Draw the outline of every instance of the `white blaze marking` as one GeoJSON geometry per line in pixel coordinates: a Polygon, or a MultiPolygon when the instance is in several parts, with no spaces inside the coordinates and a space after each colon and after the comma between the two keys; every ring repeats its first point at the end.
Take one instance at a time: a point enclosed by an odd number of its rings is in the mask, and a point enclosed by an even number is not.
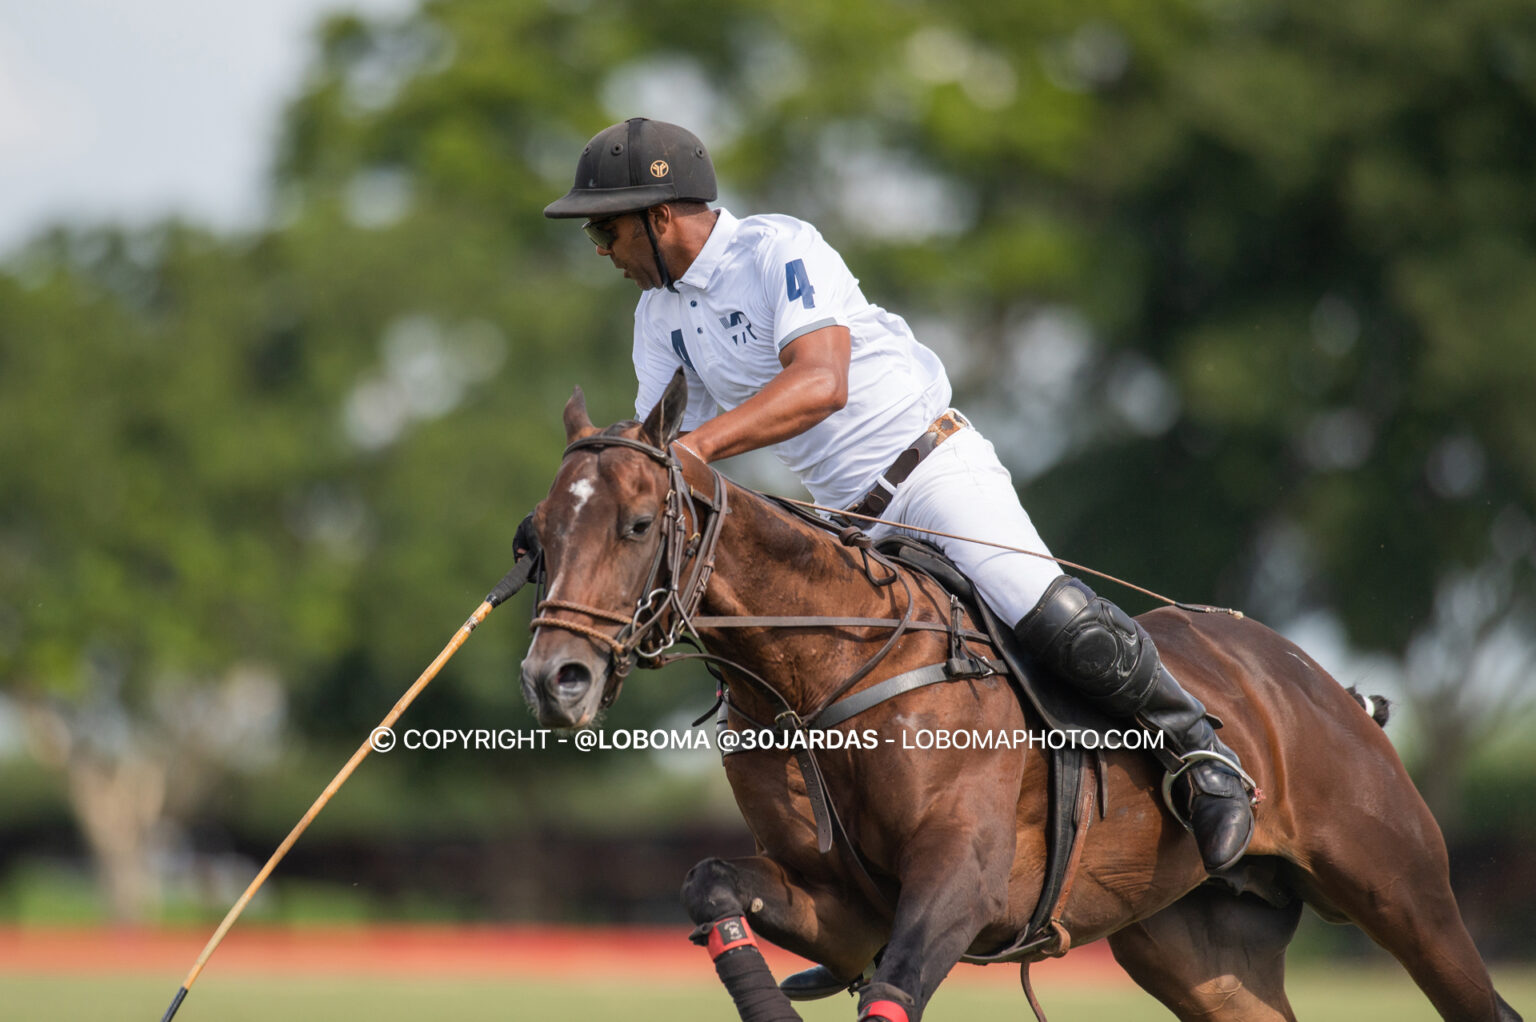
{"type": "Polygon", "coordinates": [[[579,513],[594,492],[594,487],[591,481],[586,479],[578,479],[570,485],[568,492],[578,500],[572,511],[572,515],[579,513]]]}

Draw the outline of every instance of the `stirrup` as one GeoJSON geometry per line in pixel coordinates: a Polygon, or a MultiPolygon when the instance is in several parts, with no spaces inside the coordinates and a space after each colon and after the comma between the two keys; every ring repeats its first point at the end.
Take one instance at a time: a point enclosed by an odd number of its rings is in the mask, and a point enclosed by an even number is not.
{"type": "Polygon", "coordinates": [[[1192,824],[1179,809],[1173,796],[1173,788],[1176,782],[1198,762],[1204,760],[1215,761],[1227,767],[1237,775],[1249,797],[1249,807],[1256,807],[1264,797],[1253,779],[1234,757],[1211,750],[1196,749],[1178,756],[1182,766],[1165,774],[1162,784],[1162,793],[1164,802],[1172,816],[1188,831],[1193,832],[1192,824]]]}

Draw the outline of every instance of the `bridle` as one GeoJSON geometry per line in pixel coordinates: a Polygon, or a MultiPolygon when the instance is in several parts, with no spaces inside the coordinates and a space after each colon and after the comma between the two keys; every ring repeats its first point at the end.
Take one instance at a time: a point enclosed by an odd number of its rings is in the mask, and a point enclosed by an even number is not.
{"type": "MultiPolygon", "coordinates": [[[[707,497],[688,484],[680,461],[670,451],[624,435],[601,433],[580,438],[567,445],[561,460],[577,451],[619,447],[636,450],[665,468],[669,478],[662,528],[664,532],[632,612],[624,613],[566,600],[540,599],[530,628],[553,627],[583,636],[608,649],[612,676],[621,681],[637,665],[651,669],[684,660],[703,660],[713,673],[722,667],[758,688],[776,705],[773,727],[809,727],[878,666],[908,631],[945,631],[950,637],[952,663],[961,672],[981,663],[964,648],[963,641],[987,637],[960,627],[958,602],[951,598],[950,620],[915,620],[916,602],[910,580],[869,548],[868,537],[853,528],[842,529],[841,542],[860,549],[866,577],[878,588],[897,582],[907,590],[902,614],[896,618],[857,618],[795,615],[718,617],[697,614],[714,569],[716,552],[728,506],[725,478],[707,464],[713,483],[713,496],[707,497]],[[864,627],[888,630],[887,639],[871,657],[811,705],[796,707],[772,682],[743,665],[704,650],[700,628],[864,627]],[[566,611],[619,626],[615,634],[550,612],[566,611]],[[698,652],[665,654],[683,636],[698,652]]],[[[602,700],[604,710],[617,698],[618,686],[609,687],[602,700]]],[[[720,698],[726,698],[724,678],[717,674],[722,683],[720,698]]]]}
{"type": "MultiPolygon", "coordinates": [[[[714,495],[708,499],[688,485],[680,461],[665,449],[617,434],[592,434],[569,443],[561,460],[576,451],[620,447],[636,450],[664,467],[669,477],[661,539],[633,612],[626,614],[565,600],[541,599],[531,628],[554,627],[582,635],[609,649],[611,675],[620,682],[635,666],[654,667],[682,660],[701,659],[721,683],[716,706],[729,699],[724,669],[762,690],[778,708],[770,726],[783,732],[811,729],[894,649],[903,635],[912,630],[944,631],[950,638],[950,660],[944,664],[929,665],[886,680],[832,716],[841,721],[900,692],[946,678],[975,677],[996,673],[999,666],[971,654],[964,641],[988,637],[961,628],[959,602],[950,596],[951,620],[922,622],[913,618],[917,603],[910,578],[870,549],[869,538],[851,527],[842,531],[840,540],[861,550],[866,578],[877,588],[900,582],[907,592],[900,618],[851,618],[816,616],[701,616],[696,614],[714,569],[715,554],[728,510],[725,478],[710,466],[714,495]],[[699,628],[874,627],[890,631],[881,648],[813,705],[798,709],[770,681],[743,665],[703,650],[699,628]],[[620,626],[615,635],[550,612],[568,611],[620,626]],[[685,634],[699,653],[669,654],[665,652],[685,634]]],[[[862,889],[878,903],[891,903],[869,874],[832,806],[831,795],[809,746],[799,745],[794,754],[806,783],[820,851],[828,852],[835,840],[842,840],[862,889]]],[[[605,710],[618,695],[619,684],[610,684],[601,701],[605,710]]],[[[741,714],[759,728],[768,725],[741,714]]]]}
{"type": "MultiPolygon", "coordinates": [[[[538,604],[530,628],[554,627],[581,635],[609,648],[611,673],[620,680],[637,664],[650,667],[686,630],[692,631],[691,623],[713,572],[715,556],[724,517],[728,513],[727,492],[723,477],[711,468],[715,492],[709,499],[693,490],[684,477],[681,462],[667,450],[633,438],[610,434],[595,434],[572,441],[562,454],[562,461],[576,451],[621,447],[636,450],[664,467],[670,480],[661,527],[662,537],[632,612],[626,614],[565,600],[543,599],[538,604]],[[568,611],[620,625],[616,635],[563,617],[551,616],[550,611],[568,611]]],[[[617,695],[616,685],[603,697],[606,708],[617,695]]]]}
{"type": "MultiPolygon", "coordinates": [[[[662,466],[670,477],[662,525],[664,532],[632,612],[624,613],[567,600],[541,599],[529,628],[553,627],[584,636],[609,650],[611,674],[621,681],[636,665],[651,668],[682,660],[700,660],[723,667],[752,682],[779,706],[774,726],[809,726],[877,667],[909,630],[942,631],[950,636],[952,664],[979,663],[963,646],[963,640],[987,638],[960,627],[958,603],[952,597],[949,621],[915,621],[916,603],[910,580],[869,548],[868,537],[853,528],[842,529],[841,542],[861,549],[865,575],[877,588],[898,582],[906,589],[903,612],[899,618],[852,618],[821,616],[701,616],[697,612],[713,572],[724,519],[729,512],[725,479],[716,469],[706,465],[713,482],[713,496],[707,497],[688,484],[680,461],[668,450],[619,434],[599,433],[576,439],[566,447],[561,461],[576,451],[620,447],[636,450],[662,466]],[[773,683],[743,665],[704,651],[699,628],[876,627],[890,633],[878,651],[813,705],[797,709],[773,683]],[[552,616],[551,612],[566,611],[620,626],[615,634],[565,617],[552,616]],[[664,655],[684,635],[700,652],[664,655]]],[[[602,705],[605,710],[617,696],[617,685],[604,694],[602,705]]]]}

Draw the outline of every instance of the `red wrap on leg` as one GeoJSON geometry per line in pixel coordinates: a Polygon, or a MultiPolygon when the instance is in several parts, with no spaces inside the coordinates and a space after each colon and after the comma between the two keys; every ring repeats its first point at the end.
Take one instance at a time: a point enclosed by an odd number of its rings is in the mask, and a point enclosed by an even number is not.
{"type": "Polygon", "coordinates": [[[909,1022],[909,1017],[905,1009],[899,1004],[893,1001],[885,1000],[879,1000],[868,1003],[860,1015],[860,1020],[880,1018],[886,1019],[890,1022],[909,1022]]]}
{"type": "Polygon", "coordinates": [[[718,959],[721,955],[736,948],[748,946],[757,947],[757,942],[744,916],[731,916],[716,921],[710,925],[707,941],[707,949],[712,960],[718,959]]]}

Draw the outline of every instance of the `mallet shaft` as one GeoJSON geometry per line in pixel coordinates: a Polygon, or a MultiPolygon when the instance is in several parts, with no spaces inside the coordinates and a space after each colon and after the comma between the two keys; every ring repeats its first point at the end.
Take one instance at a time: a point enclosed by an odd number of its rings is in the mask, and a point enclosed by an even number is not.
{"type": "Polygon", "coordinates": [[[395,704],[379,725],[352,755],[286,837],[226,915],[198,957],[161,1021],[170,1022],[209,959],[257,891],[305,830],[372,749],[373,734],[382,728],[391,727],[493,609],[525,584],[533,569],[536,558],[525,557],[514,566],[459,629],[452,639],[395,704]]]}

